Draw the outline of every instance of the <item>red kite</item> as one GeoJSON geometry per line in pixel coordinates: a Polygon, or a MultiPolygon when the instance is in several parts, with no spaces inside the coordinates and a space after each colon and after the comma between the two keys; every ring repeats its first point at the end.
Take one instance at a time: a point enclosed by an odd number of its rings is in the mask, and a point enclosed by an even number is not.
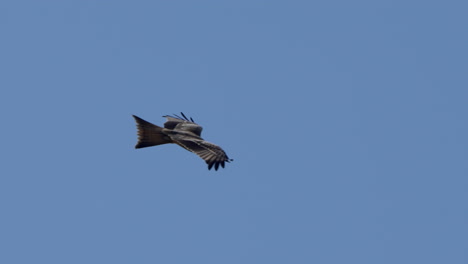
{"type": "Polygon", "coordinates": [[[194,122],[192,118],[189,119],[181,112],[182,117],[177,115],[171,116],[167,115],[162,117],[168,118],[164,124],[164,128],[160,127],[133,115],[136,121],[138,132],[138,141],[135,148],[142,148],[169,143],[174,143],[200,156],[208,165],[209,171],[213,166],[217,171],[220,165],[224,168],[226,162],[234,161],[228,158],[223,149],[216,145],[206,141],[201,138],[202,127],[194,122]]]}

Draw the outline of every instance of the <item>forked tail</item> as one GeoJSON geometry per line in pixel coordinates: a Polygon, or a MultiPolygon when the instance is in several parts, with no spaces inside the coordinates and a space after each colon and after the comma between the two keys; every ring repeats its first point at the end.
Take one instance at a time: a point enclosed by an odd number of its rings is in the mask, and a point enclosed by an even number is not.
{"type": "Polygon", "coordinates": [[[138,136],[138,141],[135,148],[141,148],[159,145],[168,143],[172,142],[169,137],[162,132],[163,128],[146,121],[134,115],[133,116],[137,124],[138,136]]]}

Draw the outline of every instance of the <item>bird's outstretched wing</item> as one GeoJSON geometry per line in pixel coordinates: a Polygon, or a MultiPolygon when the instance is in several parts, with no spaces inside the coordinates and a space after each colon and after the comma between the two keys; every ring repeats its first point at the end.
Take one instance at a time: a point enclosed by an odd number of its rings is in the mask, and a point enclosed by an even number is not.
{"type": "Polygon", "coordinates": [[[162,117],[168,118],[166,119],[168,120],[164,123],[164,127],[168,129],[172,129],[176,131],[178,130],[181,131],[187,131],[193,133],[198,136],[201,136],[202,128],[202,127],[194,122],[193,118],[188,118],[181,112],[182,117],[174,114],[173,116],[167,115],[162,117]]]}
{"type": "Polygon", "coordinates": [[[189,136],[181,134],[170,135],[173,142],[190,151],[196,154],[202,158],[208,165],[209,170],[214,166],[215,170],[218,170],[220,164],[223,169],[226,163],[232,161],[226,154],[222,148],[216,145],[198,138],[193,138],[189,136]]]}

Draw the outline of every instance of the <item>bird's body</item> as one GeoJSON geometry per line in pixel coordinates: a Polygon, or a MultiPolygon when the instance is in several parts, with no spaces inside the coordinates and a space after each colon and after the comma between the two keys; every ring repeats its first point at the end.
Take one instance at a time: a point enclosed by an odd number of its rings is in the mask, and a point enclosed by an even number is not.
{"type": "Polygon", "coordinates": [[[225,162],[229,162],[232,161],[220,147],[206,141],[201,138],[202,127],[194,122],[192,118],[189,119],[181,112],[182,117],[177,115],[171,116],[166,115],[167,120],[164,124],[164,127],[160,127],[133,115],[137,124],[138,134],[138,142],[135,148],[141,148],[153,146],[170,143],[174,143],[200,156],[208,165],[208,169],[214,167],[216,171],[220,165],[224,168],[225,162]]]}

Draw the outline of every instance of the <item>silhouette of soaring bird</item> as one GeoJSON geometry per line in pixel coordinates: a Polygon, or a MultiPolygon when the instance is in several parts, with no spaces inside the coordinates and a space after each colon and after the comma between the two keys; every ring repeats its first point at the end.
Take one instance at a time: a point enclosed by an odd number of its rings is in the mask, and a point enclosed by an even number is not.
{"type": "Polygon", "coordinates": [[[224,168],[226,162],[234,161],[229,158],[221,147],[206,141],[201,137],[202,127],[194,122],[192,118],[188,118],[181,112],[181,116],[176,115],[170,116],[171,115],[162,116],[168,119],[164,124],[164,127],[160,127],[133,115],[136,122],[138,133],[138,141],[135,147],[136,149],[171,143],[175,143],[189,151],[195,153],[204,160],[208,165],[209,171],[213,166],[217,171],[220,165],[224,168]]]}

